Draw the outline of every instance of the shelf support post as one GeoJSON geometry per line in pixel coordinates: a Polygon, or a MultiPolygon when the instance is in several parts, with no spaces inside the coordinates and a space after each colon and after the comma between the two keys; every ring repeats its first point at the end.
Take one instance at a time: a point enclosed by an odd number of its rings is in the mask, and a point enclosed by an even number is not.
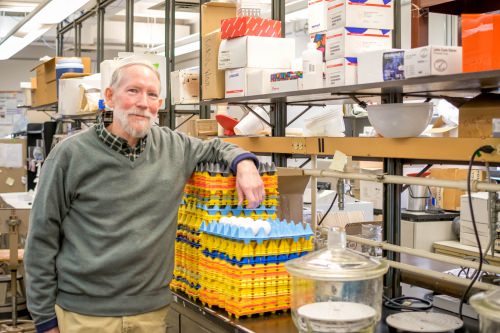
{"type": "Polygon", "coordinates": [[[100,3],[103,1],[98,1],[97,8],[96,6],[97,14],[97,37],[96,46],[97,50],[96,61],[97,72],[100,72],[100,64],[104,59],[104,31],[105,11],[105,7],[100,3]]]}
{"type": "Polygon", "coordinates": [[[125,51],[128,52],[133,52],[134,46],[133,34],[134,22],[134,0],[126,0],[126,23],[125,21],[126,27],[126,34],[125,51]]]}

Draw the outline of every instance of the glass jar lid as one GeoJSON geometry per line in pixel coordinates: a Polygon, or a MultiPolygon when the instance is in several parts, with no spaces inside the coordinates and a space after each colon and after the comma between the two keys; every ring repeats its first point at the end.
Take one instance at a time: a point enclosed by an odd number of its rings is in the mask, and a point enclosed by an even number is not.
{"type": "Polygon", "coordinates": [[[497,322],[500,322],[500,316],[499,318],[500,310],[500,288],[496,288],[487,292],[482,292],[474,295],[470,298],[469,302],[474,309],[480,316],[484,316],[488,318],[497,322]]]}
{"type": "Polygon", "coordinates": [[[330,281],[347,281],[366,280],[380,277],[386,273],[388,269],[388,264],[357,252],[346,248],[346,238],[345,231],[337,228],[332,228],[328,234],[328,247],[293,260],[286,262],[285,266],[288,272],[293,276],[317,280],[330,281]]]}

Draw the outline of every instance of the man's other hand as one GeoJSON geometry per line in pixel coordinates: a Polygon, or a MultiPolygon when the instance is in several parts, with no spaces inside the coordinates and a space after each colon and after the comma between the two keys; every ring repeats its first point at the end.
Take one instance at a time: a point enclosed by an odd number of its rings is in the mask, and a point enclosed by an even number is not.
{"type": "Polygon", "coordinates": [[[263,182],[255,165],[254,161],[250,160],[243,160],[237,164],[236,184],[239,202],[241,206],[245,198],[246,198],[248,202],[247,207],[252,209],[258,207],[260,203],[264,200],[265,195],[265,191],[263,182]]]}

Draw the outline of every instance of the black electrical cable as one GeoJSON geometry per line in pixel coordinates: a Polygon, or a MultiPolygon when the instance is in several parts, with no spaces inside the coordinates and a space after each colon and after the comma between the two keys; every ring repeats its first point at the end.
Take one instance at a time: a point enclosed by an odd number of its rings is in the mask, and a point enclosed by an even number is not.
{"type": "Polygon", "coordinates": [[[480,156],[481,151],[482,152],[490,154],[495,150],[492,146],[488,145],[479,148],[475,150],[470,159],[469,164],[467,179],[467,188],[468,200],[472,223],[476,240],[478,246],[479,254],[479,266],[473,275],[471,283],[470,283],[462,296],[460,303],[459,309],[459,313],[460,319],[463,319],[463,305],[467,299],[468,295],[474,284],[478,279],[481,274],[483,262],[483,255],[479,235],[477,228],[473,209],[471,191],[471,182],[472,166],[476,156],[480,156]]]}
{"type": "Polygon", "coordinates": [[[334,204],[338,196],[338,193],[336,193],[334,197],[332,202],[326,212],[321,219],[318,224],[319,227],[323,222],[326,217],[329,213],[333,207],[334,204]]]}
{"type": "Polygon", "coordinates": [[[433,306],[432,302],[429,300],[413,297],[406,296],[390,299],[384,295],[383,297],[385,301],[383,303],[386,308],[394,310],[419,311],[423,311],[430,310],[433,306]],[[411,305],[406,305],[405,303],[409,303],[411,305]],[[419,306],[415,305],[417,304],[422,304],[419,306]]]}

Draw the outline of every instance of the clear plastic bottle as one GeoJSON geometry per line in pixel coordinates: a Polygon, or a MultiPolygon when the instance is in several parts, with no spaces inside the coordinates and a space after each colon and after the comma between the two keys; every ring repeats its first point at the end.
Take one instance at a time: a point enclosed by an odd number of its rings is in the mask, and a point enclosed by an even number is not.
{"type": "Polygon", "coordinates": [[[322,52],[316,49],[315,43],[309,42],[306,50],[302,52],[303,70],[303,80],[302,89],[315,89],[323,87],[323,56],[322,52]]]}

